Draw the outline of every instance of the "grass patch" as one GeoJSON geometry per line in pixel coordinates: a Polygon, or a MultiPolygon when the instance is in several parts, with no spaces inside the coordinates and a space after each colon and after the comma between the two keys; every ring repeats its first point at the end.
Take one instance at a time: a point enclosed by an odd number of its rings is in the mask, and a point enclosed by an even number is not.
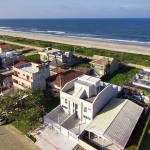
{"type": "Polygon", "coordinates": [[[18,50],[23,48],[25,47],[17,45],[11,44],[10,45],[11,49],[14,50],[18,50]]]}
{"type": "Polygon", "coordinates": [[[40,55],[38,54],[32,54],[34,55],[29,55],[25,56],[25,58],[27,61],[36,62],[40,61],[40,55]]]}
{"type": "Polygon", "coordinates": [[[31,139],[34,143],[36,142],[36,138],[35,138],[31,135],[26,136],[31,139]]]}
{"type": "MultiPolygon", "coordinates": [[[[93,57],[93,54],[105,56],[110,57],[116,58],[122,61],[123,62],[136,64],[150,67],[150,57],[146,55],[139,54],[135,54],[122,52],[112,51],[104,49],[90,48],[83,47],[79,46],[75,46],[75,52],[80,55],[84,55],[88,56],[93,57]]],[[[49,46],[54,48],[59,49],[63,51],[74,51],[74,45],[61,44],[61,43],[50,42],[38,40],[35,40],[23,38],[17,37],[7,36],[1,35],[0,38],[0,40],[5,40],[18,43],[25,44],[33,46],[41,47],[42,48],[49,47],[49,46]]]]}
{"type": "Polygon", "coordinates": [[[36,89],[32,90],[28,90],[24,91],[22,90],[16,91],[16,92],[12,97],[7,95],[4,95],[0,100],[0,106],[7,112],[11,111],[12,113],[8,115],[6,119],[7,119],[8,123],[10,123],[16,128],[24,134],[28,136],[28,132],[34,130],[41,125],[42,121],[42,118],[49,112],[60,104],[60,99],[55,97],[52,97],[49,92],[45,89],[36,89]],[[18,100],[25,94],[30,95],[24,99],[22,101],[18,100]]]}
{"type": "Polygon", "coordinates": [[[132,67],[127,66],[125,67],[119,68],[118,70],[111,75],[105,78],[104,81],[107,82],[117,85],[120,85],[121,86],[127,83],[131,80],[138,70],[140,70],[140,69],[132,67]]]}

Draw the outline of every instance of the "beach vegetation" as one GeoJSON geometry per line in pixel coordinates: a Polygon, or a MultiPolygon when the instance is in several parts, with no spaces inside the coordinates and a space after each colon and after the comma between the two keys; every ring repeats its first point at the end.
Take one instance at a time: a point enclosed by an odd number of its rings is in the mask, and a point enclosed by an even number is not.
{"type": "Polygon", "coordinates": [[[10,44],[11,49],[14,50],[19,50],[25,47],[13,44],[10,44]]]}
{"type": "Polygon", "coordinates": [[[130,81],[138,71],[139,70],[141,69],[133,67],[127,66],[125,66],[118,69],[118,70],[111,75],[106,77],[106,78],[103,79],[103,81],[117,85],[123,86],[125,84],[129,82],[130,82],[130,81]]]}
{"type": "Polygon", "coordinates": [[[40,62],[40,55],[38,54],[32,54],[34,55],[29,55],[25,56],[26,61],[35,62],[40,62]]]}
{"type": "Polygon", "coordinates": [[[47,47],[51,47],[62,50],[63,51],[71,51],[77,53],[75,54],[85,55],[83,56],[93,57],[94,54],[99,55],[110,57],[113,57],[118,59],[123,62],[128,63],[129,63],[146,66],[150,67],[150,57],[147,55],[137,54],[121,52],[113,51],[104,49],[90,48],[79,46],[70,45],[58,43],[52,42],[44,41],[29,39],[24,38],[16,37],[1,35],[0,38],[0,40],[5,40],[18,43],[25,44],[33,46],[35,46],[43,48],[47,47]]]}

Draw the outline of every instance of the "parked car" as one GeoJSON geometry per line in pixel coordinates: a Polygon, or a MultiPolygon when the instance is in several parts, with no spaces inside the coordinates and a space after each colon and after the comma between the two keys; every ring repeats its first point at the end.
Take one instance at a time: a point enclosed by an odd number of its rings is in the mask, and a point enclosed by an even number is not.
{"type": "Polygon", "coordinates": [[[6,120],[4,119],[0,119],[0,125],[2,125],[6,123],[6,120]]]}

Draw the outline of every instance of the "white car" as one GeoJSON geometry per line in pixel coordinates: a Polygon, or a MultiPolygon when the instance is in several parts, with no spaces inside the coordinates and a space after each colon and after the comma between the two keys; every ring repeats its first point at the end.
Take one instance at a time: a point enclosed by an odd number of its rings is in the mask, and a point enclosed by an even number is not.
{"type": "Polygon", "coordinates": [[[0,119],[0,125],[2,125],[6,123],[6,120],[2,119],[0,119]]]}

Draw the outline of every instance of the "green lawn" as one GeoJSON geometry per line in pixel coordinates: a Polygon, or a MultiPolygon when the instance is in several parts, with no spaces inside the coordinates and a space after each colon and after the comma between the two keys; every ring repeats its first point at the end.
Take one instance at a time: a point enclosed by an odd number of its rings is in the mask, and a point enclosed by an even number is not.
{"type": "Polygon", "coordinates": [[[11,49],[15,50],[19,50],[25,47],[17,45],[11,44],[10,45],[11,49]]]}
{"type": "Polygon", "coordinates": [[[38,54],[32,54],[34,55],[29,55],[25,56],[25,58],[27,61],[36,62],[40,61],[40,55],[38,54]]]}
{"type": "Polygon", "coordinates": [[[127,66],[125,67],[119,68],[116,72],[104,79],[105,82],[108,82],[113,84],[122,86],[123,85],[129,82],[134,76],[139,69],[140,71],[140,69],[132,67],[127,66]]]}

